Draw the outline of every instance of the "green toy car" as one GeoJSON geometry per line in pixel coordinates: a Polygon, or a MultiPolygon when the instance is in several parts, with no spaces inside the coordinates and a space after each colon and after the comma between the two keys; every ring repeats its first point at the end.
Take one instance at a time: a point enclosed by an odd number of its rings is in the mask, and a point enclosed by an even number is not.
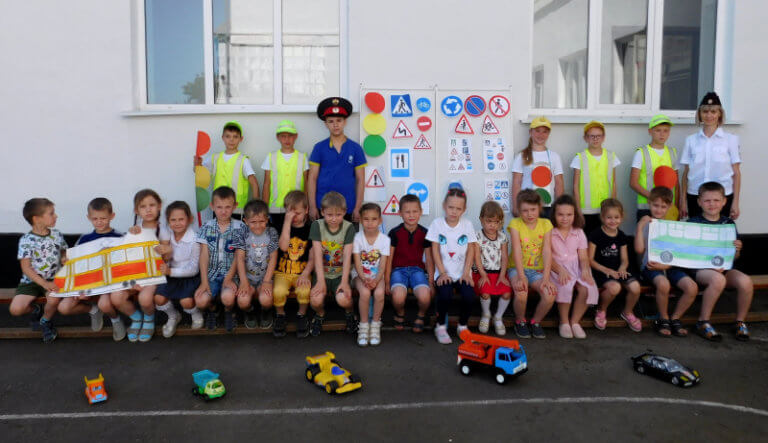
{"type": "Polygon", "coordinates": [[[206,369],[192,374],[195,385],[193,389],[193,394],[202,397],[207,401],[222,397],[226,394],[226,388],[219,378],[220,374],[211,371],[206,369]]]}

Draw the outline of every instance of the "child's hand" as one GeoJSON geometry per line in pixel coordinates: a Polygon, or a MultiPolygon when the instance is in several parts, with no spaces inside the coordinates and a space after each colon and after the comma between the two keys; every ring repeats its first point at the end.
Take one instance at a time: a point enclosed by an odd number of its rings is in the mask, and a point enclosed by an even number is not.
{"type": "Polygon", "coordinates": [[[497,280],[497,286],[500,285],[505,285],[510,287],[512,286],[507,277],[503,272],[501,272],[498,279],[497,280]]]}
{"type": "Polygon", "coordinates": [[[517,292],[527,292],[528,290],[528,282],[527,277],[523,274],[518,274],[515,278],[513,289],[517,292]]]}
{"type": "Polygon", "coordinates": [[[194,297],[196,298],[203,295],[207,293],[210,294],[210,288],[208,284],[201,284],[195,292],[194,297]]]}
{"type": "Polygon", "coordinates": [[[43,286],[47,291],[54,292],[54,293],[59,291],[59,289],[57,285],[51,281],[50,282],[46,282],[43,286]]]}
{"type": "Polygon", "coordinates": [[[587,271],[588,272],[582,272],[582,277],[587,284],[590,285],[595,285],[595,282],[591,272],[587,271]]]}
{"type": "Polygon", "coordinates": [[[736,239],[733,243],[737,253],[739,253],[743,246],[742,240],[736,239]]]}
{"type": "Polygon", "coordinates": [[[170,268],[166,263],[162,263],[159,270],[164,275],[170,275],[170,268]]]}
{"type": "Polygon", "coordinates": [[[366,283],[366,287],[371,290],[373,291],[378,285],[379,280],[377,279],[371,278],[370,277],[366,283]]]}
{"type": "Polygon", "coordinates": [[[155,245],[154,249],[156,253],[162,256],[163,255],[168,254],[172,252],[172,248],[170,245],[160,244],[156,246],[155,245]]]}
{"type": "Polygon", "coordinates": [[[436,280],[437,285],[442,285],[447,284],[452,282],[451,278],[446,272],[442,272],[444,273],[439,274],[437,281],[436,280]]]}
{"type": "Polygon", "coordinates": [[[543,291],[550,295],[556,295],[557,291],[557,290],[556,286],[547,278],[543,278],[542,281],[541,285],[542,291],[543,291]]]}
{"type": "Polygon", "coordinates": [[[325,283],[324,279],[321,279],[321,280],[317,282],[315,286],[311,288],[311,295],[319,297],[320,296],[324,296],[327,292],[326,284],[325,283]]]}
{"type": "Polygon", "coordinates": [[[202,157],[198,156],[193,156],[193,166],[202,166],[202,157]]]}
{"type": "Polygon", "coordinates": [[[239,287],[237,289],[237,295],[238,297],[242,296],[245,297],[251,294],[251,293],[253,289],[249,282],[246,280],[245,282],[241,283],[239,287]]]}
{"type": "Polygon", "coordinates": [[[259,288],[259,292],[267,297],[272,297],[272,294],[273,284],[270,280],[270,282],[264,281],[260,287],[259,288]]]}
{"type": "Polygon", "coordinates": [[[460,282],[463,282],[467,284],[471,287],[474,287],[474,282],[472,278],[471,273],[468,269],[462,275],[460,282]]]}
{"type": "MultiPolygon", "coordinates": [[[[60,260],[61,264],[61,265],[65,265],[67,263],[68,259],[66,256],[67,255],[62,255],[60,260]]],[[[740,249],[740,247],[736,249],[740,249]]]]}
{"type": "Polygon", "coordinates": [[[391,294],[391,290],[390,281],[386,280],[385,281],[385,294],[391,294]]]}
{"type": "Polygon", "coordinates": [[[688,216],[687,203],[686,199],[682,198],[680,198],[679,207],[679,213],[680,219],[687,218],[688,216]]]}
{"type": "Polygon", "coordinates": [[[134,225],[135,226],[131,226],[128,230],[129,233],[135,235],[141,233],[142,228],[140,226],[134,225]]]}
{"type": "Polygon", "coordinates": [[[308,287],[311,285],[311,281],[309,277],[303,274],[300,274],[298,278],[296,283],[297,287],[308,287]]]}
{"type": "Polygon", "coordinates": [[[490,280],[487,274],[485,273],[484,273],[480,275],[480,277],[477,283],[478,287],[482,288],[485,285],[490,283],[490,280]]]}
{"type": "Polygon", "coordinates": [[[621,272],[613,270],[610,270],[607,274],[608,277],[618,280],[622,278],[621,276],[621,272]]]}
{"type": "Polygon", "coordinates": [[[139,284],[137,283],[138,284],[134,284],[132,288],[133,290],[138,291],[140,292],[143,288],[144,287],[139,284]]]}
{"type": "Polygon", "coordinates": [[[569,272],[565,269],[563,268],[560,273],[557,273],[558,277],[558,280],[561,285],[565,285],[566,284],[573,278],[569,272]]]}
{"type": "Polygon", "coordinates": [[[341,283],[337,289],[336,294],[342,293],[343,297],[348,298],[346,299],[351,299],[352,293],[351,288],[348,283],[344,282],[342,283],[341,283]]]}
{"type": "Polygon", "coordinates": [[[222,284],[222,288],[228,288],[233,291],[237,291],[238,287],[234,282],[235,281],[231,278],[225,278],[222,284]]]}
{"type": "Polygon", "coordinates": [[[319,217],[319,213],[317,208],[315,207],[311,207],[309,211],[309,216],[311,220],[317,220],[319,217]]]}
{"type": "Polygon", "coordinates": [[[284,223],[286,223],[290,225],[293,221],[297,214],[298,213],[294,210],[292,209],[285,213],[284,223]]]}
{"type": "Polygon", "coordinates": [[[670,268],[672,266],[668,265],[665,265],[657,262],[651,261],[649,261],[647,265],[648,269],[653,270],[666,270],[670,268]]]}
{"type": "Polygon", "coordinates": [[[617,273],[619,278],[621,279],[625,279],[629,278],[630,274],[626,271],[626,269],[619,268],[619,270],[615,272],[617,273]]]}

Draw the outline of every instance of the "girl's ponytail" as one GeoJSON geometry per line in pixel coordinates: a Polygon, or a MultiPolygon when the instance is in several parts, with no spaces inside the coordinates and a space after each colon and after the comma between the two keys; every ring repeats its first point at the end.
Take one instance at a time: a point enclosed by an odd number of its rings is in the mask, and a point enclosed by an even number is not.
{"type": "Polygon", "coordinates": [[[533,141],[531,137],[529,137],[529,139],[528,143],[526,147],[522,152],[522,158],[524,165],[528,166],[532,164],[533,160],[532,148],[533,146],[533,141]]]}

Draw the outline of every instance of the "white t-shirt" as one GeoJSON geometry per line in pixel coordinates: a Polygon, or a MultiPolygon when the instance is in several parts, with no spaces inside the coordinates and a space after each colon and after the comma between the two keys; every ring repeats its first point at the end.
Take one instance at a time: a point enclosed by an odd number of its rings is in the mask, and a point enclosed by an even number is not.
{"type": "MultiPolygon", "coordinates": [[[[578,155],[575,155],[570,165],[572,169],[580,169],[580,160],[578,155]]],[[[616,168],[621,163],[618,157],[614,155],[614,160],[611,166],[612,168],[616,168]]],[[[598,162],[601,160],[602,154],[599,156],[592,156],[594,160],[598,162]]],[[[610,156],[611,151],[607,151],[610,156]]],[[[583,153],[583,151],[580,152],[583,153]]]]}
{"type": "MultiPolygon", "coordinates": [[[[643,150],[645,149],[645,145],[641,150],[636,150],[634,154],[631,167],[636,169],[641,170],[644,161],[643,158],[644,157],[643,150]]],[[[662,156],[664,153],[664,149],[658,150],[660,149],[650,148],[654,150],[657,155],[662,156]]],[[[673,169],[677,170],[681,169],[679,163],[671,166],[673,169]]],[[[669,148],[671,153],[672,148],[669,148]]]]}
{"type": "MultiPolygon", "coordinates": [[[[379,231],[374,244],[370,244],[366,238],[362,230],[355,234],[353,245],[353,254],[359,254],[363,271],[363,276],[367,278],[376,278],[379,272],[384,272],[380,265],[382,256],[389,256],[390,252],[390,238],[379,231]]],[[[353,272],[353,277],[356,276],[357,272],[353,272]]]]}
{"type": "MultiPolygon", "coordinates": [[[[255,174],[253,168],[251,164],[250,159],[246,159],[242,164],[242,173],[244,177],[248,177],[255,174]]],[[[210,156],[203,158],[203,164],[206,168],[211,169],[213,156],[218,156],[220,153],[215,153],[210,156]]],[[[238,153],[230,154],[223,153],[222,160],[225,162],[232,158],[232,157],[238,153]]]]}
{"type": "MultiPolygon", "coordinates": [[[[468,220],[461,218],[455,227],[450,227],[446,222],[444,217],[440,217],[433,220],[429,227],[426,235],[426,239],[439,244],[442,262],[447,273],[454,282],[459,280],[462,276],[464,269],[469,243],[477,243],[477,236],[472,225],[468,220]]],[[[439,277],[439,271],[436,266],[435,273],[435,278],[439,277]]]]}
{"type": "MultiPolygon", "coordinates": [[[[275,153],[269,153],[261,165],[261,169],[265,171],[271,171],[271,156],[275,153]]],[[[309,164],[308,166],[307,156],[304,156],[304,163],[301,167],[303,172],[309,170],[309,164]]],[[[282,156],[284,157],[285,161],[289,161],[294,153],[290,153],[286,154],[281,152],[282,156]]]]}
{"type": "Polygon", "coordinates": [[[521,153],[516,154],[513,161],[512,168],[512,173],[522,173],[523,175],[521,189],[533,189],[534,187],[531,177],[532,171],[537,163],[550,163],[550,168],[554,176],[561,175],[563,174],[562,162],[560,156],[555,152],[551,150],[544,151],[532,151],[533,159],[531,165],[524,165],[521,153]]]}

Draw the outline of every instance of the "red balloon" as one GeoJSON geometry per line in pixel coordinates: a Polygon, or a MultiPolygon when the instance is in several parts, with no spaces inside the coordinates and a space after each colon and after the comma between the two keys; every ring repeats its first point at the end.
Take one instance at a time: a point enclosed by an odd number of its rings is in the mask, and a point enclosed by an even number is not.
{"type": "Polygon", "coordinates": [[[381,113],[384,111],[386,103],[384,97],[380,93],[376,92],[370,92],[365,95],[365,102],[367,106],[372,112],[377,113],[381,113]]]}
{"type": "Polygon", "coordinates": [[[674,169],[668,166],[659,166],[654,172],[654,186],[663,186],[669,188],[673,191],[678,181],[677,173],[674,169]]]}

